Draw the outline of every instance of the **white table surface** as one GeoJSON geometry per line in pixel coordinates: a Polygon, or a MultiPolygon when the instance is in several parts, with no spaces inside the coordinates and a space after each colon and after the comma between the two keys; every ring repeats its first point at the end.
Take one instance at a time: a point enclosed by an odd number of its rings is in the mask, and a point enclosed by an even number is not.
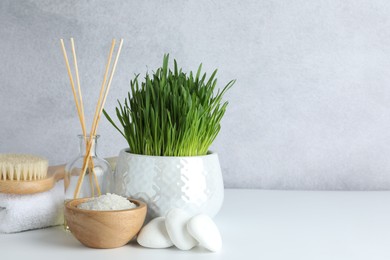
{"type": "Polygon", "coordinates": [[[65,259],[69,260],[80,259],[94,260],[103,259],[170,259],[250,259],[269,260],[273,259],[304,260],[316,260],[327,259],[331,260],[390,259],[390,192],[346,192],[312,191],[277,191],[255,190],[237,190],[227,189],[225,193],[225,199],[223,207],[215,220],[220,229],[223,240],[223,249],[217,253],[211,253],[199,248],[188,251],[181,251],[173,247],[168,249],[151,249],[143,248],[135,243],[131,243],[123,247],[115,249],[92,249],[82,246],[70,233],[64,232],[61,227],[57,227],[14,234],[0,234],[0,259],[65,259]]]}

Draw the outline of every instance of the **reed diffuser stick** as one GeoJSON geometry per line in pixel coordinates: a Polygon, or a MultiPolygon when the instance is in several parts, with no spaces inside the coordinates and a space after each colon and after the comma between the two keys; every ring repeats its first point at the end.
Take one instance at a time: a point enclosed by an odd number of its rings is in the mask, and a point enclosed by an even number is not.
{"type": "Polygon", "coordinates": [[[107,85],[107,79],[116,41],[113,39],[105,72],[102,85],[100,92],[92,125],[90,134],[88,137],[86,131],[84,109],[79,76],[77,59],[74,41],[71,37],[71,44],[74,64],[77,87],[76,91],[74,80],[65,47],[63,39],[60,40],[70,82],[77,111],[86,143],[86,152],[83,163],[82,170],[80,173],[74,197],[77,198],[79,194],[82,183],[85,176],[87,167],[88,167],[92,195],[94,196],[94,190],[93,179],[95,182],[97,191],[99,195],[101,195],[101,191],[94,168],[94,163],[90,153],[94,142],[94,137],[96,136],[97,128],[101,115],[111,84],[123,43],[123,39],[121,39],[120,43],[111,73],[107,85]]]}
{"type": "MultiPolygon", "coordinates": [[[[75,47],[74,40],[73,38],[70,39],[71,43],[72,51],[74,63],[74,68],[76,77],[76,81],[78,89],[78,94],[80,110],[82,118],[81,118],[83,134],[83,137],[85,141],[86,147],[87,149],[87,143],[88,141],[86,135],[85,116],[84,111],[83,100],[81,91],[80,80],[79,76],[78,65],[75,47]]],[[[92,158],[89,163],[88,168],[90,173],[89,176],[90,182],[90,187],[92,195],[93,197],[94,195],[94,190],[93,179],[92,175],[96,176],[96,174],[94,170],[94,164],[92,158]]]]}
{"type": "MultiPolygon", "coordinates": [[[[113,39],[108,57],[108,59],[104,75],[101,90],[99,94],[98,103],[97,101],[95,112],[93,123],[91,127],[91,129],[94,129],[94,125],[96,121],[95,118],[97,118],[98,114],[97,116],[98,107],[100,107],[103,94],[103,86],[105,86],[106,85],[107,77],[109,70],[113,53],[115,46],[116,41],[117,40],[113,39]]],[[[96,185],[98,194],[101,195],[100,187],[99,187],[97,178],[96,174],[93,175],[96,185]]]]}
{"type": "MultiPolygon", "coordinates": [[[[66,51],[63,39],[60,39],[61,44],[64,57],[67,69],[68,75],[70,80],[70,84],[72,89],[73,96],[75,101],[76,107],[80,122],[82,126],[84,125],[82,119],[80,107],[77,96],[74,84],[74,82],[70,67],[69,62],[66,51]]],[[[84,133],[85,129],[82,127],[84,133]]]]}
{"type": "Polygon", "coordinates": [[[106,89],[102,103],[99,110],[98,117],[96,121],[95,128],[93,129],[94,133],[96,133],[99,121],[100,121],[101,115],[104,108],[104,104],[105,104],[108,93],[111,86],[111,84],[116,68],[116,67],[119,57],[122,47],[123,43],[123,39],[121,39],[117,53],[112,70],[110,76],[108,83],[108,85],[106,89]]]}
{"type": "MultiPolygon", "coordinates": [[[[94,136],[96,133],[101,116],[102,111],[109,91],[118,60],[119,58],[123,43],[123,39],[121,39],[117,53],[111,72],[107,86],[104,90],[104,84],[103,86],[102,84],[101,91],[105,90],[104,91],[104,95],[102,100],[100,106],[97,106],[95,113],[98,112],[97,114],[98,116],[94,118],[93,126],[95,126],[91,129],[91,133],[90,136],[94,136]]],[[[90,158],[91,157],[85,156],[84,161],[81,173],[79,177],[74,196],[76,198],[78,197],[83,180],[84,177],[86,172],[86,168],[89,162],[90,158]]],[[[89,155],[92,145],[91,141],[88,146],[87,153],[89,155]]],[[[109,56],[109,60],[113,59],[109,56]]],[[[110,52],[111,56],[112,56],[111,50],[110,52]]]]}
{"type": "Polygon", "coordinates": [[[71,44],[73,57],[74,63],[75,73],[76,77],[76,81],[78,89],[79,102],[81,118],[82,125],[82,131],[85,138],[86,135],[85,119],[83,102],[81,91],[79,75],[78,68],[77,58],[75,48],[74,40],[75,39],[71,38],[71,44]]]}
{"type": "MultiPolygon", "coordinates": [[[[99,108],[101,105],[102,100],[107,80],[107,76],[109,71],[113,53],[115,46],[116,41],[117,40],[113,39],[108,57],[108,61],[107,62],[102,85],[100,91],[99,96],[96,107],[93,122],[91,128],[91,132],[90,136],[93,136],[93,131],[95,127],[97,120],[99,108]]],[[[83,163],[82,172],[79,177],[77,186],[76,187],[81,187],[83,179],[85,174],[83,168],[84,170],[85,165],[87,165],[90,159],[86,157],[83,163]]],[[[78,197],[78,189],[76,188],[74,195],[74,199],[78,197]]],[[[98,194],[100,195],[101,193],[99,185],[97,185],[98,194]]],[[[92,144],[88,144],[87,148],[86,149],[87,151],[90,150],[89,147],[92,147],[92,144]]],[[[96,176],[95,177],[95,182],[98,184],[96,176]]]]}
{"type": "Polygon", "coordinates": [[[93,122],[91,128],[92,131],[95,127],[96,122],[98,115],[99,108],[101,105],[102,100],[104,93],[104,88],[105,88],[110,67],[113,53],[115,47],[116,41],[117,40],[113,39],[112,42],[109,54],[105,71],[102,84],[100,91],[98,100],[96,106],[93,122]]]}

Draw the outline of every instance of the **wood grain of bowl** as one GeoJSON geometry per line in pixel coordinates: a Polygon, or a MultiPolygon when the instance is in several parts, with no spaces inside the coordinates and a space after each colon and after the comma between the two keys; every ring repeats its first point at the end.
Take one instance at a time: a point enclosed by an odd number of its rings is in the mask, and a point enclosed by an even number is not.
{"type": "Polygon", "coordinates": [[[124,210],[101,211],[91,210],[85,210],[77,208],[80,203],[85,202],[89,198],[84,198],[80,199],[75,199],[70,201],[65,204],[65,217],[71,233],[83,244],[88,247],[95,248],[113,248],[120,247],[128,243],[140,230],[144,222],[147,211],[147,207],[146,204],[140,201],[128,198],[130,201],[137,205],[136,208],[124,210]]]}

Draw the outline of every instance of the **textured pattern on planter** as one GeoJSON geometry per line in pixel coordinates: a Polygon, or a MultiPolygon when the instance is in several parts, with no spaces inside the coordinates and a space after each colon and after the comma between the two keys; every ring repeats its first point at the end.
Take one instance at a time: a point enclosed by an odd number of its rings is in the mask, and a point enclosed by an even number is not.
{"type": "Polygon", "coordinates": [[[180,208],[185,210],[191,214],[204,213],[212,217],[217,214],[222,205],[223,199],[223,181],[217,154],[211,154],[206,156],[184,157],[170,157],[148,156],[131,154],[122,150],[119,156],[113,182],[113,191],[118,194],[142,200],[148,204],[148,217],[150,218],[164,215],[170,208],[180,208]]]}

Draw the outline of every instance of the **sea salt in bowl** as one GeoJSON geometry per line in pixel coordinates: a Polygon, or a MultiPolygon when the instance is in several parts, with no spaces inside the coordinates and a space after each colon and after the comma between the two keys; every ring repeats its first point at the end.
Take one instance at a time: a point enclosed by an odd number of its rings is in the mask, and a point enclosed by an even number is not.
{"type": "Polygon", "coordinates": [[[128,200],[136,205],[136,207],[131,209],[117,210],[89,210],[78,208],[78,205],[92,199],[90,198],[84,198],[80,199],[75,199],[70,201],[65,204],[65,217],[71,233],[83,244],[88,247],[95,248],[113,248],[120,247],[128,243],[140,230],[144,222],[147,210],[146,204],[140,201],[128,198],[128,200]]]}

